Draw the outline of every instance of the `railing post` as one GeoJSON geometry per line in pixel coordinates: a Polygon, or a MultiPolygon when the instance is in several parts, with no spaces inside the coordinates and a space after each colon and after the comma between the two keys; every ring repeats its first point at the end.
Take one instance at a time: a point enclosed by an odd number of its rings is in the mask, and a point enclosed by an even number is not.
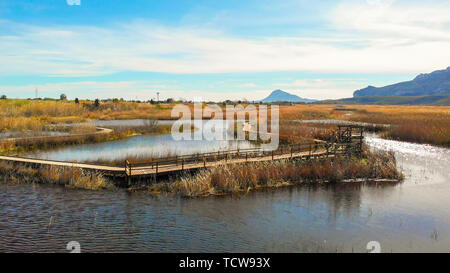
{"type": "Polygon", "coordinates": [[[184,170],[184,158],[182,158],[182,170],[184,170]]]}
{"type": "Polygon", "coordinates": [[[274,160],[274,151],[272,149],[272,160],[274,160]]]}
{"type": "Polygon", "coordinates": [[[156,162],[156,175],[158,172],[158,159],[156,162]]]}
{"type": "MultiPolygon", "coordinates": [[[[129,173],[128,175],[129,168],[129,161],[127,160],[125,160],[125,172],[128,177],[129,173]]],[[[131,175],[131,170],[130,173],[131,175]]]]}
{"type": "Polygon", "coordinates": [[[291,160],[293,158],[293,154],[292,145],[290,148],[291,160]]]}
{"type": "Polygon", "coordinates": [[[244,153],[246,154],[246,161],[248,161],[248,152],[244,153]]]}
{"type": "Polygon", "coordinates": [[[206,161],[204,156],[203,158],[204,168],[206,168],[206,161]]]}
{"type": "Polygon", "coordinates": [[[360,130],[360,139],[359,152],[360,157],[362,154],[363,136],[363,128],[361,125],[360,130]]]}

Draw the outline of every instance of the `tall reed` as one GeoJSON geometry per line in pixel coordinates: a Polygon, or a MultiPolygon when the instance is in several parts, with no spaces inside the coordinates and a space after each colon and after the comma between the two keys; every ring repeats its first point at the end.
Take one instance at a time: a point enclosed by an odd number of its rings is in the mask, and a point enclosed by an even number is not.
{"type": "Polygon", "coordinates": [[[42,166],[38,168],[32,168],[32,167],[20,164],[15,164],[3,161],[0,161],[0,181],[8,183],[31,183],[48,184],[63,185],[67,187],[92,190],[113,189],[114,185],[107,179],[98,173],[90,173],[78,168],[67,168],[55,166],[42,166]]]}
{"type": "Polygon", "coordinates": [[[340,182],[347,179],[389,179],[400,180],[404,176],[397,170],[395,158],[392,153],[370,151],[365,149],[364,154],[364,158],[339,158],[322,160],[302,161],[286,161],[264,162],[229,165],[221,165],[213,168],[200,171],[196,174],[192,175],[187,174],[172,182],[164,182],[150,186],[146,189],[151,192],[170,192],[177,193],[183,196],[190,197],[224,194],[246,191],[267,187],[276,187],[306,183],[340,182]]]}

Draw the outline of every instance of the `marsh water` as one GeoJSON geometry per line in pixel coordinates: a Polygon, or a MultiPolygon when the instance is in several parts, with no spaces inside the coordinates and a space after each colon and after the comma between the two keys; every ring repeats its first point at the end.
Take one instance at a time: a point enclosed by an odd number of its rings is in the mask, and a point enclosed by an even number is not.
{"type": "Polygon", "coordinates": [[[322,186],[302,186],[223,197],[213,197],[202,199],[186,199],[177,197],[142,193],[128,193],[122,190],[112,191],[91,191],[67,189],[62,187],[3,183],[0,187],[0,252],[68,252],[65,247],[69,241],[79,241],[82,252],[316,252],[367,252],[366,246],[369,241],[379,241],[382,252],[450,252],[450,177],[448,167],[450,163],[450,150],[426,145],[413,144],[380,139],[373,135],[367,135],[366,142],[373,148],[394,151],[400,168],[405,174],[405,180],[402,184],[370,183],[351,183],[322,186]]]}
{"type": "MultiPolygon", "coordinates": [[[[62,147],[49,150],[42,150],[29,153],[25,155],[27,157],[60,161],[83,162],[105,162],[112,161],[121,162],[127,159],[152,158],[160,157],[175,156],[231,150],[251,148],[259,146],[256,143],[244,140],[227,140],[224,128],[224,136],[223,140],[174,140],[172,134],[156,134],[138,135],[118,140],[96,143],[62,147]]],[[[113,129],[119,127],[135,127],[146,126],[150,120],[140,119],[132,120],[112,120],[108,121],[98,120],[83,124],[89,124],[113,129]]],[[[174,120],[161,120],[156,123],[162,125],[172,125],[174,120]]],[[[204,123],[210,122],[228,128],[222,120],[211,121],[205,120],[204,123]]],[[[231,135],[228,139],[232,139],[231,135]]]]}
{"type": "Polygon", "coordinates": [[[257,145],[249,141],[225,140],[208,141],[204,140],[189,140],[175,141],[170,134],[155,134],[153,135],[139,135],[117,140],[91,144],[85,144],[65,147],[29,153],[26,157],[63,161],[89,162],[108,161],[117,161],[121,162],[130,158],[143,159],[153,157],[162,157],[222,151],[256,147],[257,145]]]}

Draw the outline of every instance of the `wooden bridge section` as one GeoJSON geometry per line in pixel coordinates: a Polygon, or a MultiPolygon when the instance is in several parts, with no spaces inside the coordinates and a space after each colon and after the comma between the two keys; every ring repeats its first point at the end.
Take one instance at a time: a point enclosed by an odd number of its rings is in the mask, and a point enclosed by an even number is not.
{"type": "Polygon", "coordinates": [[[307,144],[280,146],[277,150],[269,151],[259,148],[231,150],[180,156],[161,158],[138,162],[134,162],[126,160],[123,167],[109,166],[71,162],[67,162],[38,159],[4,156],[0,156],[0,160],[22,164],[37,166],[43,165],[76,168],[103,173],[108,176],[126,176],[129,182],[131,178],[136,177],[153,176],[155,180],[158,174],[167,174],[190,170],[212,167],[223,164],[233,164],[249,162],[260,162],[291,159],[309,160],[312,159],[335,157],[338,155],[360,155],[362,150],[363,130],[361,126],[347,125],[341,125],[338,129],[333,140],[328,142],[319,140],[307,144]]]}

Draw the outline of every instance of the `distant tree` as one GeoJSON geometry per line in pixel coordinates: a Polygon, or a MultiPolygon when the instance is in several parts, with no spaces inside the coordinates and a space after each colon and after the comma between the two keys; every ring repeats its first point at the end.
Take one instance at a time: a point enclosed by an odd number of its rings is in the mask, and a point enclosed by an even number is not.
{"type": "Polygon", "coordinates": [[[99,99],[95,99],[94,104],[95,107],[99,107],[100,106],[100,102],[99,99]]]}
{"type": "Polygon", "coordinates": [[[7,96],[3,94],[4,95],[1,95],[0,99],[4,100],[7,99],[7,96]]]}
{"type": "Polygon", "coordinates": [[[79,104],[79,99],[77,98],[75,98],[75,103],[78,104],[79,104]]]}
{"type": "Polygon", "coordinates": [[[118,103],[119,101],[119,99],[115,98],[111,101],[113,101],[113,103],[118,103]]]}
{"type": "Polygon", "coordinates": [[[60,95],[60,100],[62,101],[67,100],[67,97],[64,93],[60,95]]]}
{"type": "Polygon", "coordinates": [[[165,101],[168,103],[173,103],[174,101],[174,99],[173,98],[169,98],[165,101]]]}
{"type": "Polygon", "coordinates": [[[152,98],[149,102],[150,104],[154,104],[155,103],[153,99],[152,98]]]}

